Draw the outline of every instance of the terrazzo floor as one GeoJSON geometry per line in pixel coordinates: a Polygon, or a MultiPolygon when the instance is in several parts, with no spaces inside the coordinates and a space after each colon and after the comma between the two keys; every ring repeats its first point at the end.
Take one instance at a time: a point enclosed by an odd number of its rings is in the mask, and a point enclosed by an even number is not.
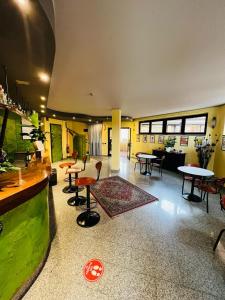
{"type": "MultiPolygon", "coordinates": [[[[138,170],[134,171],[134,162],[129,162],[126,158],[122,158],[119,175],[159,198],[159,201],[140,207],[111,219],[107,215],[98,204],[96,210],[101,214],[101,220],[97,226],[87,229],[79,227],[76,223],[76,219],[81,211],[67,205],[67,199],[71,196],[63,193],[65,172],[57,167],[58,163],[54,165],[58,170],[58,185],[53,188],[57,227],[57,232],[52,244],[49,257],[41,273],[33,285],[24,297],[25,300],[53,299],[76,300],[84,300],[129,299],[133,300],[160,299],[173,300],[200,299],[204,300],[215,299],[225,299],[225,237],[214,254],[212,248],[219,231],[225,226],[225,215],[220,209],[218,197],[210,198],[210,210],[208,216],[205,207],[205,203],[191,203],[183,199],[181,195],[182,180],[180,176],[169,172],[164,171],[162,179],[155,170],[151,178],[140,175],[138,170]],[[87,282],[82,275],[82,267],[91,258],[98,258],[104,263],[105,271],[101,279],[97,282],[87,282]]],[[[101,158],[103,162],[101,177],[111,176],[110,169],[110,161],[106,158],[101,158]]],[[[96,160],[91,159],[83,175],[96,176],[95,165],[96,160]]],[[[187,182],[185,189],[189,192],[190,186],[187,182]]]]}

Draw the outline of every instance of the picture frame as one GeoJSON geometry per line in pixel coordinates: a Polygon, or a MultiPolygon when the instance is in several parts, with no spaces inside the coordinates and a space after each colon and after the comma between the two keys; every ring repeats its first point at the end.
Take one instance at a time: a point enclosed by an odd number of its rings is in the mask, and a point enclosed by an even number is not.
{"type": "Polygon", "coordinates": [[[222,135],[221,149],[223,151],[225,151],[225,135],[222,135]]]}
{"type": "Polygon", "coordinates": [[[180,146],[186,146],[187,147],[188,146],[189,136],[180,136],[180,146]]]}
{"type": "Polygon", "coordinates": [[[143,143],[147,143],[147,135],[143,135],[143,143]]]}
{"type": "Polygon", "coordinates": [[[158,144],[163,144],[164,142],[164,136],[163,135],[159,135],[158,138],[158,144]]]}
{"type": "Polygon", "coordinates": [[[154,135],[150,135],[150,143],[155,143],[155,136],[154,135]]]}

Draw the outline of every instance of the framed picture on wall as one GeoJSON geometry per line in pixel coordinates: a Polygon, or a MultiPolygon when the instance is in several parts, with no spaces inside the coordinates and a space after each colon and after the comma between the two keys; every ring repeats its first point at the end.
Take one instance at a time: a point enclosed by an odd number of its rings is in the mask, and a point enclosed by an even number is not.
{"type": "Polygon", "coordinates": [[[136,136],[136,142],[140,142],[140,135],[138,133],[136,136]]]}
{"type": "Polygon", "coordinates": [[[189,138],[188,136],[181,136],[180,139],[180,146],[188,146],[188,142],[189,138]]]}
{"type": "Polygon", "coordinates": [[[225,151],[225,135],[222,136],[221,150],[224,151],[225,151]]]}
{"type": "Polygon", "coordinates": [[[155,143],[155,136],[154,135],[150,135],[150,143],[155,143]]]}
{"type": "Polygon", "coordinates": [[[164,136],[160,135],[158,137],[158,142],[159,144],[163,144],[164,142],[164,136]]]}
{"type": "Polygon", "coordinates": [[[147,135],[143,135],[143,143],[147,143],[147,135]]]}

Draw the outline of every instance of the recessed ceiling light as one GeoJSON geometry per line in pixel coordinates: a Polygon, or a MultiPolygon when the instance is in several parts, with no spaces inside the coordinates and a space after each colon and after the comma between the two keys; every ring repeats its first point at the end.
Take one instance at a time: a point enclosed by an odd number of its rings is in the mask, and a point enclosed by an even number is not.
{"type": "Polygon", "coordinates": [[[55,113],[54,115],[53,113],[53,117],[56,117],[55,113]]]}
{"type": "Polygon", "coordinates": [[[26,13],[29,13],[31,8],[30,5],[30,1],[28,0],[14,0],[14,1],[18,6],[21,10],[22,11],[26,13]]]}
{"type": "Polygon", "coordinates": [[[43,101],[47,100],[46,99],[46,97],[44,96],[40,96],[40,99],[43,101]]]}
{"type": "Polygon", "coordinates": [[[74,115],[72,119],[75,120],[76,118],[74,115]]]}
{"type": "Polygon", "coordinates": [[[50,78],[48,74],[44,72],[40,72],[38,75],[39,79],[43,82],[48,83],[50,80],[50,78]]]}
{"type": "Polygon", "coordinates": [[[45,105],[41,104],[40,106],[41,108],[45,108],[45,105]]]}
{"type": "Polygon", "coordinates": [[[45,113],[45,110],[41,110],[41,113],[45,113]]]}

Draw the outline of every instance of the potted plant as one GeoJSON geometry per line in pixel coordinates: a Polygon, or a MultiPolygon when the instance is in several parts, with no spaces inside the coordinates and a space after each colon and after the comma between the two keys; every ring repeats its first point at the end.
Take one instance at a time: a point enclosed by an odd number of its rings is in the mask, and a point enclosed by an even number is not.
{"type": "Polygon", "coordinates": [[[170,151],[174,148],[176,141],[176,137],[168,137],[168,138],[164,140],[164,145],[166,149],[167,152],[172,152],[170,151]]]}
{"type": "Polygon", "coordinates": [[[195,146],[197,154],[200,167],[206,169],[208,165],[212,155],[214,152],[215,147],[218,141],[218,138],[216,134],[215,137],[215,141],[212,140],[211,134],[208,135],[210,136],[199,137],[195,137],[195,146]]]}

